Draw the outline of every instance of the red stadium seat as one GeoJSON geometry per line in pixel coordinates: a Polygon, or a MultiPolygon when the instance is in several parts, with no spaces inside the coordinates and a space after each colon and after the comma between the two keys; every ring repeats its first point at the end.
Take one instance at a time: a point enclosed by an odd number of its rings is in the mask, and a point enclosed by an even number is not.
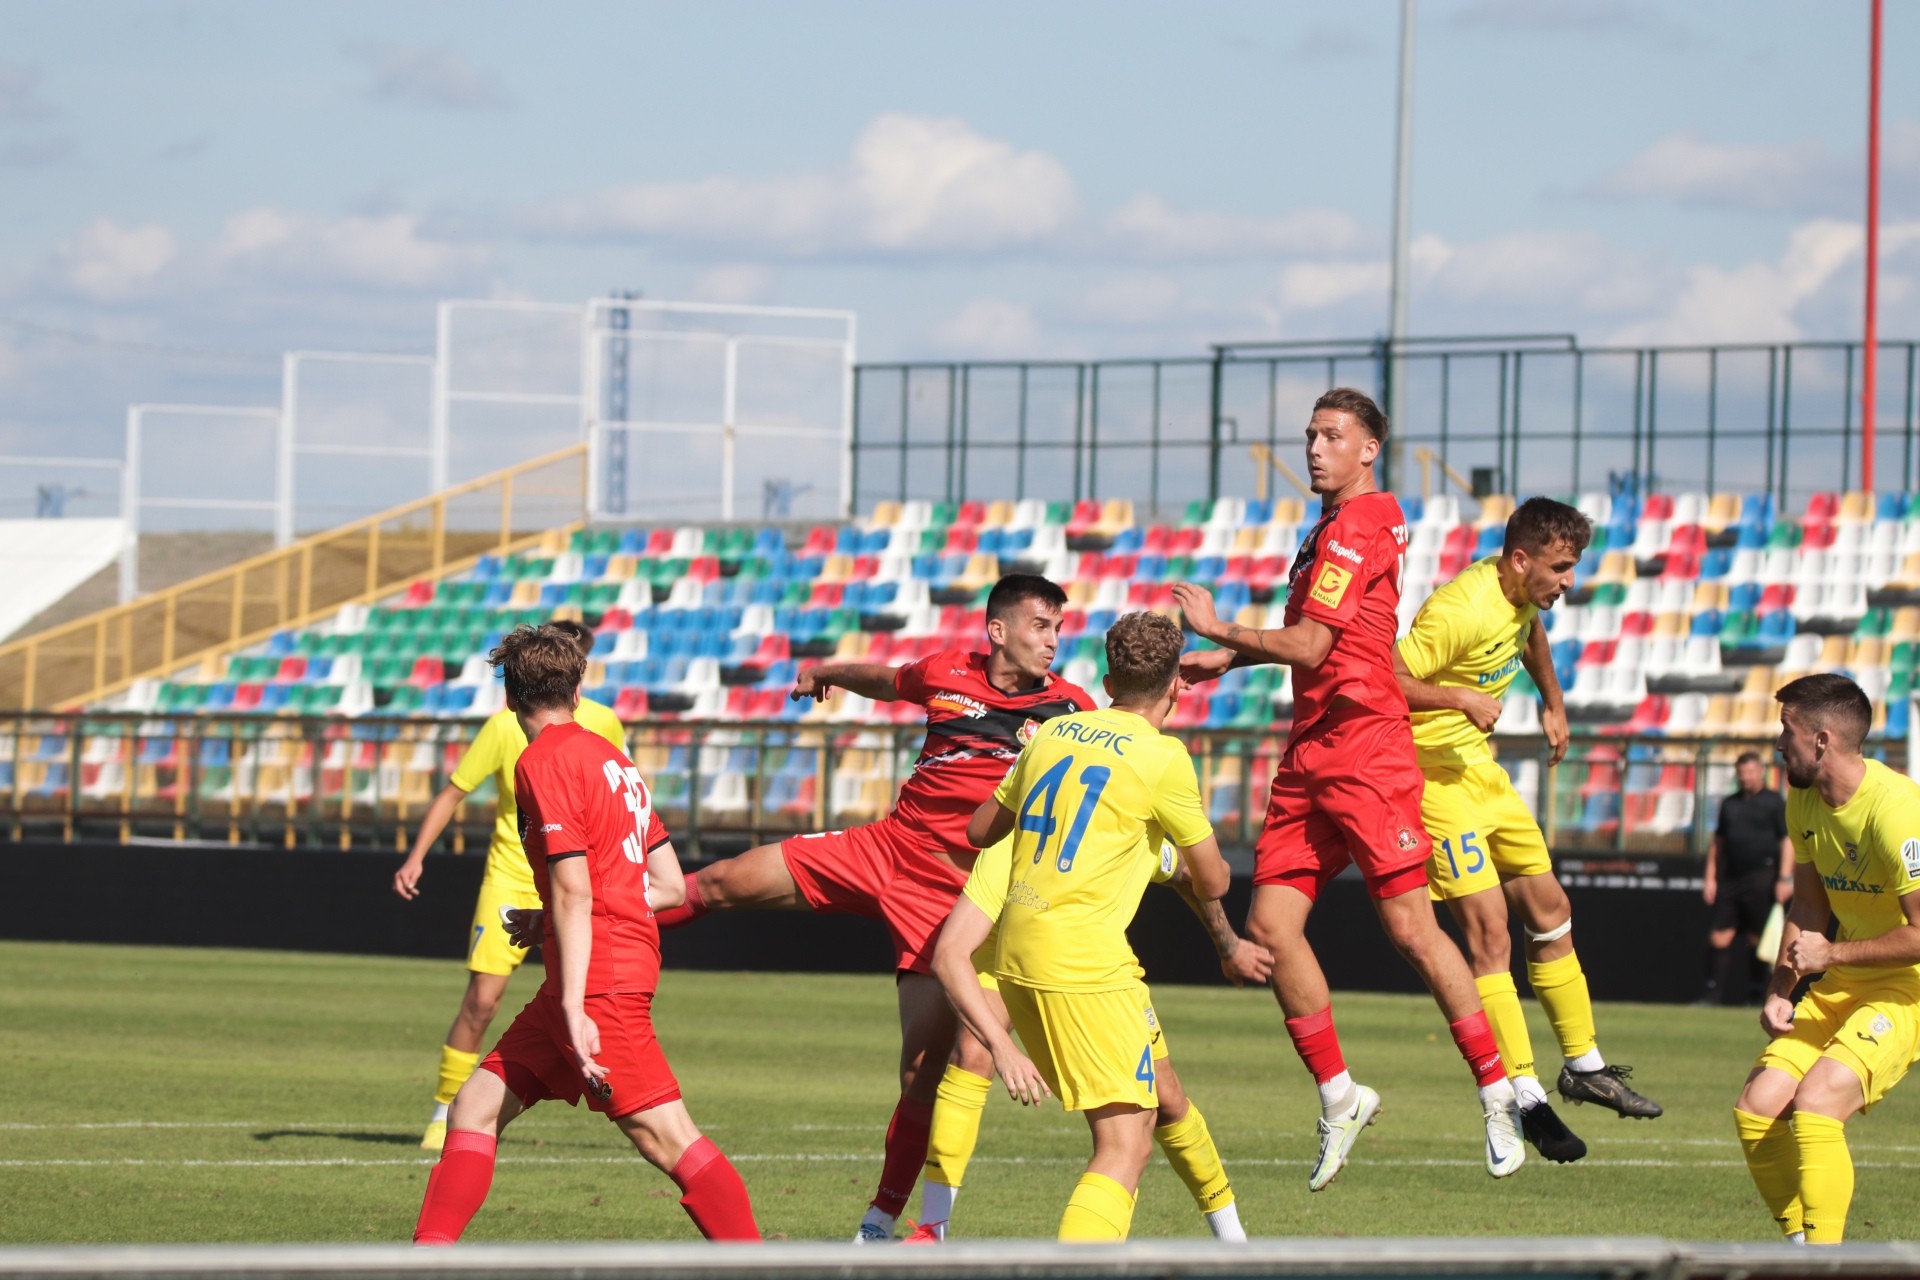
{"type": "Polygon", "coordinates": [[[835,609],[840,608],[844,595],[844,583],[835,583],[816,582],[813,586],[807,607],[835,609]]]}
{"type": "Polygon", "coordinates": [[[837,530],[831,526],[816,526],[809,532],[802,549],[798,554],[802,558],[832,555],[837,549],[837,530]]]}
{"type": "Polygon", "coordinates": [[[978,536],[975,528],[956,525],[948,528],[942,554],[971,554],[976,550],[978,543],[978,536]]]}
{"type": "Polygon", "coordinates": [[[1766,586],[1763,590],[1757,613],[1768,613],[1792,607],[1795,596],[1795,589],[1791,584],[1775,584],[1766,586]]]}
{"type": "Polygon", "coordinates": [[[433,602],[435,583],[424,581],[415,581],[409,585],[401,607],[412,608],[426,606],[433,602]]]}
{"type": "Polygon", "coordinates": [[[595,629],[596,634],[629,630],[634,625],[631,611],[617,606],[607,610],[602,616],[600,624],[595,629]]]}
{"type": "Polygon", "coordinates": [[[685,576],[699,582],[705,583],[713,581],[721,576],[721,570],[718,558],[713,556],[699,556],[690,559],[685,576]]]}
{"type": "Polygon", "coordinates": [[[1624,637],[1633,636],[1645,636],[1651,634],[1655,626],[1655,616],[1648,612],[1634,612],[1622,617],[1620,634],[1624,637]]]}
{"type": "Polygon", "coordinates": [[[442,660],[439,656],[423,656],[416,659],[408,680],[409,684],[424,687],[442,683],[446,677],[442,660]]]}
{"type": "Polygon", "coordinates": [[[1173,532],[1165,525],[1149,526],[1144,532],[1141,549],[1142,554],[1167,555],[1173,532]]]}
{"type": "Polygon", "coordinates": [[[971,500],[960,504],[954,521],[955,527],[976,528],[986,521],[986,506],[984,502],[971,500]]]}
{"type": "Polygon", "coordinates": [[[616,715],[623,721],[631,721],[646,718],[648,714],[647,694],[645,689],[637,687],[627,687],[621,689],[616,699],[613,709],[616,715]]]}
{"type": "Polygon", "coordinates": [[[654,529],[649,535],[645,551],[648,556],[663,556],[669,554],[672,549],[674,537],[672,529],[654,529]]]}
{"type": "Polygon", "coordinates": [[[1649,495],[1640,514],[1641,520],[1670,520],[1673,514],[1674,502],[1672,495],[1662,493],[1649,495]]]}
{"type": "Polygon", "coordinates": [[[1665,557],[1660,576],[1663,580],[1677,580],[1692,581],[1699,578],[1700,570],[1700,556],[1698,552],[1670,552],[1665,557]]]}

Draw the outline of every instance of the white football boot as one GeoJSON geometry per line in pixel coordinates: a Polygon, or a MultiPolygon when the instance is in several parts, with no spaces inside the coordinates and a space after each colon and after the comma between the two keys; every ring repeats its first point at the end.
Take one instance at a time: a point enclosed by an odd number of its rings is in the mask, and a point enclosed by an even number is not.
{"type": "Polygon", "coordinates": [[[1323,1118],[1316,1122],[1319,1136],[1319,1155],[1309,1179],[1309,1189],[1316,1192],[1330,1184],[1346,1165],[1352,1149],[1362,1130],[1376,1122],[1381,1106],[1381,1100],[1377,1092],[1363,1085],[1355,1084],[1354,1100],[1343,1117],[1331,1120],[1323,1118]]]}
{"type": "Polygon", "coordinates": [[[1483,1100],[1486,1137],[1485,1148],[1485,1167],[1490,1176],[1497,1178],[1509,1176],[1520,1168],[1525,1161],[1526,1155],[1519,1103],[1509,1088],[1503,1098],[1483,1100]]]}

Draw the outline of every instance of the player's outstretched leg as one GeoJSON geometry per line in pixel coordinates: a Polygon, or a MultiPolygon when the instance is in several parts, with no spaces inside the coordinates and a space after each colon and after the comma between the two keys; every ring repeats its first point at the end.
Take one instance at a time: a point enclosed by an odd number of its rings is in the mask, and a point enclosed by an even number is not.
{"type": "Polygon", "coordinates": [[[470,971],[469,982],[459,1010],[442,1047],[432,1117],[421,1143],[423,1150],[442,1151],[451,1104],[478,1064],[486,1033],[496,1013],[509,981],[509,975],[470,971]]]}
{"type": "Polygon", "coordinates": [[[1525,1162],[1525,1145],[1521,1137],[1518,1101],[1505,1069],[1467,964],[1456,945],[1439,927],[1424,882],[1392,897],[1376,898],[1375,907],[1391,941],[1421,976],[1439,1004],[1455,1042],[1475,1078],[1485,1125],[1485,1165],[1491,1177],[1510,1176],[1525,1162]]]}
{"type": "Polygon", "coordinates": [[[1629,1087],[1630,1067],[1608,1064],[1599,1051],[1589,989],[1571,938],[1571,905],[1556,877],[1548,873],[1514,877],[1506,882],[1505,893],[1522,920],[1527,939],[1529,980],[1556,1033],[1565,1062],[1555,1085],[1563,1098],[1577,1104],[1591,1102],[1614,1111],[1624,1118],[1651,1118],[1661,1116],[1664,1108],[1629,1087]]]}
{"type": "Polygon", "coordinates": [[[759,1241],[761,1237],[744,1183],[724,1153],[695,1126],[682,1100],[676,1098],[663,1104],[615,1118],[616,1125],[627,1135],[642,1156],[671,1177],[682,1192],[680,1204],[706,1239],[726,1241],[759,1241]]]}
{"type": "Polygon", "coordinates": [[[1239,1220],[1235,1195],[1203,1115],[1187,1096],[1169,1058],[1156,1059],[1153,1067],[1158,1108],[1152,1137],[1194,1199],[1214,1238],[1245,1243],[1246,1234],[1239,1220]]]}
{"type": "Polygon", "coordinates": [[[1547,1160],[1563,1163],[1577,1161],[1587,1154],[1586,1144],[1570,1131],[1550,1105],[1547,1094],[1537,1077],[1530,1035],[1511,972],[1511,952],[1507,900],[1496,883],[1483,890],[1445,899],[1461,929],[1477,991],[1520,1106],[1522,1133],[1547,1160]]]}
{"type": "Polygon", "coordinates": [[[715,910],[740,909],[777,909],[804,910],[810,908],[788,868],[781,843],[758,846],[733,858],[716,861],[685,877],[686,899],[682,905],[657,914],[656,921],[661,929],[675,929],[715,910]]]}
{"type": "Polygon", "coordinates": [[[525,1108],[500,1077],[489,1071],[475,1071],[456,1093],[441,1156],[430,1175],[413,1237],[415,1245],[440,1246],[455,1244],[487,1197],[492,1181],[499,1133],[525,1108]]]}
{"type": "Polygon", "coordinates": [[[904,971],[897,974],[897,989],[902,1031],[901,1077],[902,1094],[887,1131],[883,1167],[878,1189],[855,1234],[854,1244],[876,1243],[894,1240],[894,1229],[926,1161],[935,1099],[955,1042],[959,1022],[938,981],[928,974],[904,971]]]}
{"type": "Polygon", "coordinates": [[[1075,1242],[1107,1242],[1127,1239],[1140,1179],[1152,1151],[1155,1110],[1128,1103],[1115,1103],[1086,1111],[1095,1150],[1074,1191],[1059,1226],[1058,1240],[1075,1242]]]}
{"type": "Polygon", "coordinates": [[[1318,1191],[1329,1185],[1345,1166],[1361,1132],[1376,1121],[1382,1104],[1376,1091],[1355,1082],[1347,1070],[1334,1027],[1328,985],[1303,931],[1314,901],[1304,892],[1288,885],[1256,884],[1247,924],[1249,937],[1272,952],[1274,963],[1270,985],[1286,1019],[1285,1026],[1300,1057],[1315,1080],[1323,1115],[1317,1122],[1319,1149],[1309,1180],[1309,1190],[1318,1191]]]}

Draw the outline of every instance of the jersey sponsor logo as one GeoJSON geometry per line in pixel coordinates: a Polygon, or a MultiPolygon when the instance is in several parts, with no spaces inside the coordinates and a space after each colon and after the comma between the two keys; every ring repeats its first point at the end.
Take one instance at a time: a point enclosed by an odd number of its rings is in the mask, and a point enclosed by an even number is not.
{"type": "Polygon", "coordinates": [[[1517,672],[1521,664],[1519,658],[1513,657],[1493,671],[1479,673],[1476,677],[1477,683],[1484,686],[1495,683],[1517,672]]]}
{"type": "Polygon", "coordinates": [[[1363,556],[1361,552],[1345,546],[1334,539],[1329,538],[1327,542],[1327,548],[1330,554],[1346,560],[1356,565],[1363,564],[1363,556]]]}
{"type": "Polygon", "coordinates": [[[1871,1032],[1876,1035],[1887,1035],[1893,1030],[1893,1023],[1883,1014],[1876,1014],[1870,1026],[1871,1032]]]}
{"type": "Polygon", "coordinates": [[[543,834],[558,833],[564,830],[563,824],[557,823],[542,824],[540,829],[543,834]]]}
{"type": "Polygon", "coordinates": [[[1909,838],[1901,845],[1900,854],[1907,875],[1911,878],[1920,878],[1920,839],[1909,838]]]}
{"type": "Polygon", "coordinates": [[[1007,897],[1007,903],[1011,905],[1016,904],[1033,909],[1037,912],[1046,912],[1050,907],[1050,900],[1041,898],[1035,890],[1024,881],[1018,881],[1011,885],[1007,897]]]}
{"type": "Polygon", "coordinates": [[[1821,875],[1822,884],[1831,891],[1862,893],[1872,896],[1883,893],[1883,885],[1870,884],[1843,874],[1837,873],[1832,875],[1821,875]]]}
{"type": "Polygon", "coordinates": [[[985,717],[989,709],[983,703],[966,695],[943,690],[929,697],[925,705],[928,711],[938,710],[977,719],[985,717]]]}
{"type": "Polygon", "coordinates": [[[1338,608],[1353,577],[1351,572],[1331,563],[1324,563],[1309,592],[1309,599],[1330,608],[1338,608]]]}

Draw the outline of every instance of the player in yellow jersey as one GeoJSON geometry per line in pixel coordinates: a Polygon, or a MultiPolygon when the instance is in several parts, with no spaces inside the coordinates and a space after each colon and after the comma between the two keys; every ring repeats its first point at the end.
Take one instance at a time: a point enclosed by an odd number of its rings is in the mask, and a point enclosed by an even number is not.
{"type": "Polygon", "coordinates": [[[1598,1050],[1591,1000],[1571,936],[1571,904],[1554,874],[1542,832],[1487,745],[1505,694],[1523,666],[1541,692],[1541,722],[1555,764],[1565,754],[1570,734],[1540,611],[1550,609],[1573,584],[1575,567],[1591,536],[1587,519],[1570,505],[1537,496],[1522,503],[1507,522],[1503,551],[1476,563],[1427,598],[1395,652],[1395,669],[1410,706],[1415,749],[1425,779],[1421,814],[1434,843],[1428,869],[1430,894],[1446,903],[1463,931],[1477,988],[1520,1104],[1523,1134],[1549,1160],[1568,1163],[1586,1155],[1586,1147],[1548,1106],[1511,970],[1509,911],[1519,914],[1525,934],[1529,981],[1554,1027],[1564,1060],[1556,1086],[1565,1099],[1603,1105],[1626,1117],[1657,1117],[1663,1110],[1627,1085],[1628,1067],[1608,1064],[1598,1050]]]}
{"type": "MultiPolygon", "coordinates": [[[[406,900],[417,898],[424,859],[461,802],[491,774],[497,782],[496,818],[468,941],[469,983],[442,1050],[432,1118],[420,1145],[436,1152],[444,1145],[448,1107],[479,1061],[484,1038],[511,977],[528,952],[511,941],[502,913],[511,909],[538,909],[541,904],[521,843],[513,788],[514,768],[528,742],[513,711],[507,709],[488,718],[445,787],[428,807],[412,850],[394,878],[394,891],[406,900]]],[[[583,726],[625,751],[625,731],[612,710],[583,696],[575,718],[583,726]]],[[[567,632],[584,653],[592,651],[593,631],[577,621],[558,621],[547,624],[567,632]]]]}
{"type": "Polygon", "coordinates": [[[1884,1098],[1920,1054],[1920,807],[1920,784],[1860,754],[1872,721],[1872,706],[1862,690],[1843,674],[1821,673],[1796,679],[1778,690],[1782,726],[1777,745],[1789,783],[1787,814],[1795,861],[1794,897],[1760,1019],[1772,1041],[1760,1054],[1735,1107],[1734,1121],[1756,1188],[1787,1239],[1810,1244],[1841,1242],[1855,1182],[1844,1123],[1884,1098]],[[1802,975],[1824,974],[1795,1006],[1790,994],[1802,975]],[[1838,927],[1832,941],[1822,935],[1831,914],[1838,927]]]}
{"type": "Polygon", "coordinates": [[[977,865],[938,940],[933,970],[968,1029],[991,1049],[995,1067],[1011,1095],[1026,1105],[1057,1095],[1067,1110],[1086,1112],[1095,1150],[1060,1222],[1061,1240],[1126,1239],[1141,1175],[1153,1148],[1160,1101],[1154,1067],[1157,1018],[1124,932],[1160,859],[1154,824],[1180,849],[1199,897],[1218,900],[1229,877],[1204,812],[1191,760],[1181,742],[1158,731],[1179,697],[1178,664],[1184,636],[1159,614],[1125,614],[1108,632],[1110,708],[1061,716],[1041,727],[1007,777],[969,822],[968,839],[983,849],[1012,834],[1010,866],[1003,881],[989,884],[977,865]],[[984,996],[972,957],[997,922],[1000,928],[996,975],[1007,1014],[1027,1053],[1016,1047],[984,996]]]}
{"type": "MultiPolygon", "coordinates": [[[[908,1244],[933,1244],[946,1240],[953,1209],[975,1147],[994,1068],[990,1051],[965,1032],[939,1086],[932,1119],[927,1160],[922,1179],[922,1222],[902,1240],[908,1244]]],[[[1164,1032],[1156,1025],[1152,1042],[1153,1066],[1159,1103],[1153,1137],[1194,1199],[1214,1238],[1244,1242],[1233,1191],[1203,1116],[1186,1095],[1170,1058],[1164,1032]]],[[[1148,843],[1161,851],[1151,882],[1169,885],[1186,901],[1213,938],[1224,975],[1237,986],[1250,981],[1264,985],[1271,975],[1272,957],[1264,948],[1236,934],[1217,900],[1199,899],[1177,851],[1155,824],[1148,825],[1148,843]]],[[[1003,1028],[1012,1026],[1000,995],[997,975],[998,935],[996,928],[975,951],[970,961],[993,1016],[1003,1028]]],[[[980,852],[973,869],[985,884],[1005,884],[1010,880],[1011,836],[980,852]]]]}

